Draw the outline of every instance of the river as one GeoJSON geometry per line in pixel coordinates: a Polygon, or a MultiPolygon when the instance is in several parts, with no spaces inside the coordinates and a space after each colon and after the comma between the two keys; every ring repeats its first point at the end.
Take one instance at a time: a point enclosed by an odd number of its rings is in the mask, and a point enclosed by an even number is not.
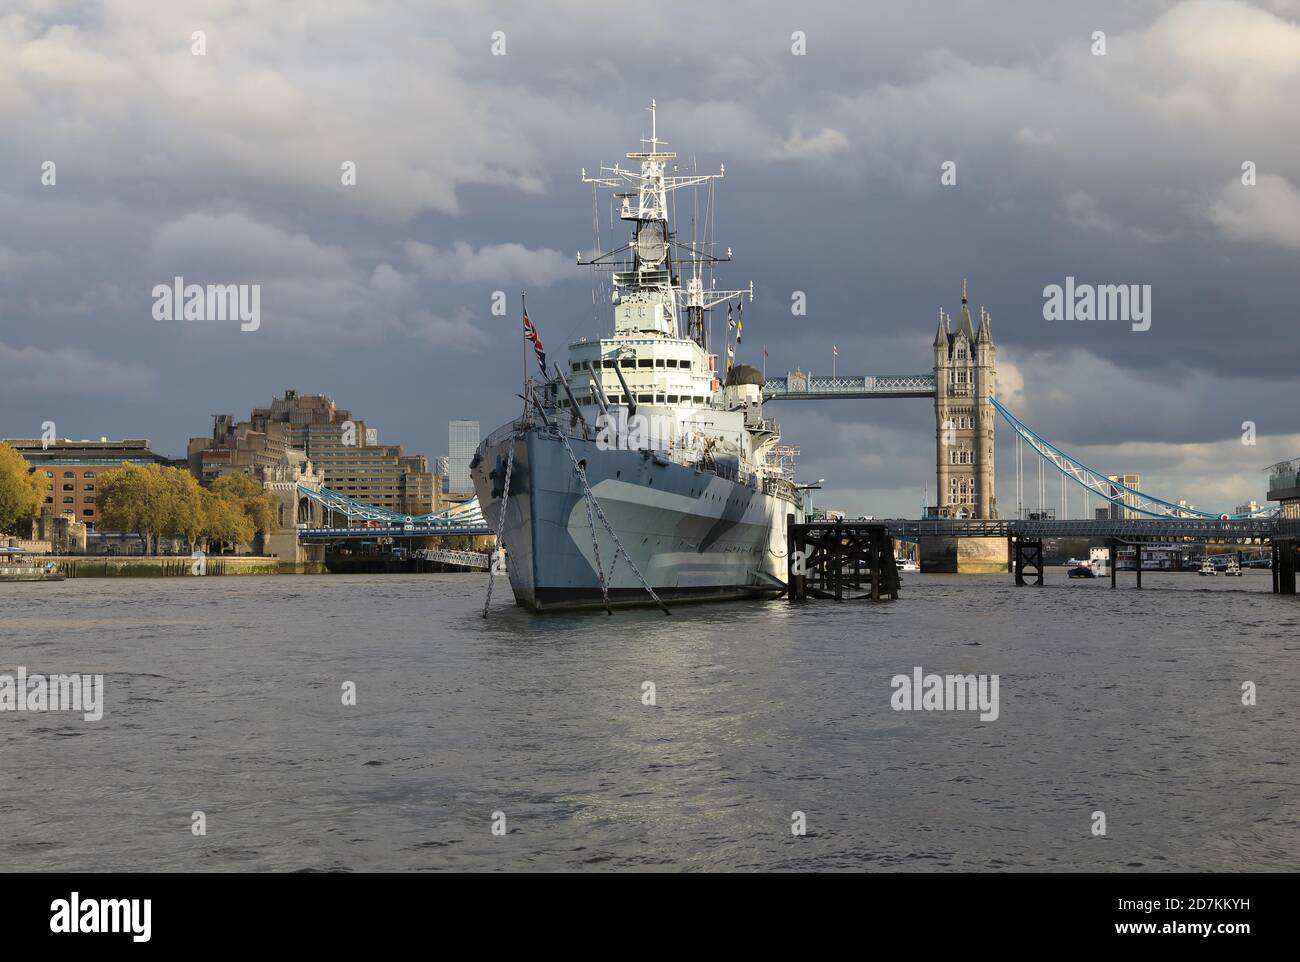
{"type": "Polygon", "coordinates": [[[601,614],[529,616],[498,589],[490,618],[480,618],[486,575],[81,579],[52,584],[0,584],[0,671],[103,674],[103,719],[15,710],[0,713],[0,861],[5,870],[561,870],[565,869],[1278,870],[1300,870],[1300,792],[1297,787],[1300,598],[1271,595],[1267,571],[1230,579],[1146,571],[1141,592],[1123,571],[1120,591],[1049,569],[1047,586],[1014,588],[1008,576],[907,575],[896,603],[745,603],[601,614]],[[928,672],[998,675],[998,718],[985,721],[974,711],[894,711],[892,677],[928,672]],[[1242,705],[1242,684],[1257,685],[1257,705],[1242,705]],[[345,684],[355,684],[355,705],[344,705],[345,684]]]}

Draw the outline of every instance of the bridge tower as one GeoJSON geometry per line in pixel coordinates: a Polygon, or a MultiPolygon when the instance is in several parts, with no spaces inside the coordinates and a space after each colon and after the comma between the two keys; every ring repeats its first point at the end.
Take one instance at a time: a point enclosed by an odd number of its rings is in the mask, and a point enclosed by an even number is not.
{"type": "Polygon", "coordinates": [[[955,332],[951,327],[951,319],[941,308],[934,346],[937,487],[935,504],[937,514],[946,517],[996,518],[994,443],[994,411],[988,399],[996,387],[996,348],[991,335],[990,315],[981,307],[978,330],[974,327],[969,309],[966,283],[963,279],[961,308],[955,332]]]}

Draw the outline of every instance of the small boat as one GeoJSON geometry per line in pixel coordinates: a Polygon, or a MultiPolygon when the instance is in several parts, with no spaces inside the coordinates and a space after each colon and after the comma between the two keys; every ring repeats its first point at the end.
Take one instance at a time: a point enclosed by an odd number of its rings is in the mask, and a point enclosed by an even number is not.
{"type": "Polygon", "coordinates": [[[920,566],[916,561],[909,559],[896,559],[899,572],[920,572],[920,566]]]}
{"type": "Polygon", "coordinates": [[[1241,566],[1235,558],[1229,561],[1224,572],[1225,576],[1233,577],[1231,576],[1242,577],[1243,573],[1241,566]]]}
{"type": "Polygon", "coordinates": [[[66,576],[58,572],[57,564],[51,560],[42,564],[26,556],[25,548],[0,547],[0,582],[57,581],[64,581],[66,576]]]}
{"type": "Polygon", "coordinates": [[[1069,578],[1095,578],[1099,576],[1089,563],[1080,561],[1070,568],[1067,574],[1069,578]]]}
{"type": "Polygon", "coordinates": [[[1202,576],[1213,575],[1217,575],[1218,573],[1212,562],[1206,557],[1202,562],[1200,567],[1198,570],[1198,575],[1202,576]]]}

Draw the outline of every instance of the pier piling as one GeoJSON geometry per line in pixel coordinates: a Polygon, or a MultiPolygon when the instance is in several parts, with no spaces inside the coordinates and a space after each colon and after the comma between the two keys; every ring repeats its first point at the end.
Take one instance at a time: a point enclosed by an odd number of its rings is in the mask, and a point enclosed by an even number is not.
{"type": "Polygon", "coordinates": [[[819,599],[843,601],[869,598],[875,602],[897,599],[901,583],[893,553],[893,540],[886,524],[878,522],[811,522],[797,525],[789,515],[787,521],[787,597],[792,601],[819,599]]]}
{"type": "Polygon", "coordinates": [[[1031,575],[1035,577],[1034,586],[1042,586],[1044,581],[1043,543],[1041,539],[1011,536],[1010,540],[1013,557],[1013,567],[1016,586],[1027,585],[1025,574],[1027,570],[1032,569],[1031,575]]]}
{"type": "Polygon", "coordinates": [[[1292,538],[1282,538],[1274,540],[1274,562],[1273,566],[1275,590],[1279,593],[1292,595],[1296,594],[1296,540],[1292,538]]]}

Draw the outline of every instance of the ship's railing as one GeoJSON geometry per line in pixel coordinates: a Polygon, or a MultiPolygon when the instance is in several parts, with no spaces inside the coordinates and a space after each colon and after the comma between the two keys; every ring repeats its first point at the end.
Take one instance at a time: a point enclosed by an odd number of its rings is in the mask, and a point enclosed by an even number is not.
{"type": "Polygon", "coordinates": [[[775,477],[769,476],[764,479],[763,488],[764,493],[798,503],[800,500],[797,488],[794,483],[783,477],[775,477]]]}
{"type": "Polygon", "coordinates": [[[519,433],[530,425],[525,418],[519,418],[502,426],[491,433],[481,444],[485,447],[493,447],[503,442],[510,437],[519,433]]]}
{"type": "MultiPolygon", "coordinates": [[[[629,445],[628,450],[639,450],[646,456],[667,457],[677,463],[716,475],[723,478],[797,502],[799,498],[794,485],[784,478],[766,477],[760,486],[757,466],[741,464],[737,458],[712,456],[692,457],[686,449],[674,446],[662,447],[653,445],[633,447],[629,445]]],[[[595,426],[588,422],[588,434],[585,438],[580,423],[574,424],[566,412],[548,411],[545,422],[535,408],[530,407],[526,414],[495,430],[482,442],[481,447],[493,447],[526,430],[535,430],[545,435],[557,438],[562,435],[572,441],[593,440],[597,433],[595,426]]],[[[763,419],[763,424],[779,434],[779,425],[775,419],[763,419]]],[[[630,435],[619,431],[616,442],[627,446],[630,435]]]]}

